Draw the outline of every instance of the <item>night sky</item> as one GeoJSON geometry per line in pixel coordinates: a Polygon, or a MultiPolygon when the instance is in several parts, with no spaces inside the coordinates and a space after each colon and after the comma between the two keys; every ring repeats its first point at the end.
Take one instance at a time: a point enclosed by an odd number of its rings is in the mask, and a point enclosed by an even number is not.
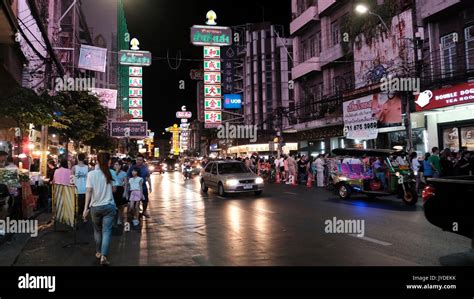
{"type": "MultiPolygon", "coordinates": [[[[202,47],[193,46],[190,42],[190,26],[195,25],[205,25],[207,12],[212,9],[217,13],[217,24],[223,26],[231,26],[264,21],[282,25],[288,28],[291,20],[291,0],[262,0],[258,1],[252,0],[229,1],[219,0],[124,0],[128,29],[131,36],[139,38],[141,50],[151,51],[154,57],[153,66],[144,69],[144,120],[149,122],[149,128],[160,136],[164,129],[180,121],[175,118],[175,112],[180,110],[182,105],[186,105],[189,111],[193,111],[193,120],[196,115],[196,82],[191,80],[189,76],[190,70],[200,68],[202,63],[195,61],[181,61],[180,68],[176,71],[171,69],[166,58],[168,52],[170,58],[174,59],[180,50],[182,59],[202,59],[202,47]],[[187,86],[183,91],[179,89],[179,80],[184,80],[187,86]]],[[[173,67],[178,63],[174,60],[169,60],[173,67]]],[[[289,35],[287,28],[285,35],[289,35]]]]}

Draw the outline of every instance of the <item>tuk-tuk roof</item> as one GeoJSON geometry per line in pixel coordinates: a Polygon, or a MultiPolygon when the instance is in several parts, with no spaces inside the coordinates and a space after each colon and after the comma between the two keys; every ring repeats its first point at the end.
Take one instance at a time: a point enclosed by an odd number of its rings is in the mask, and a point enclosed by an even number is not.
{"type": "Polygon", "coordinates": [[[403,155],[407,155],[408,153],[402,150],[379,149],[353,149],[349,148],[345,149],[340,148],[336,149],[335,149],[331,152],[335,155],[340,156],[346,156],[365,157],[363,156],[372,157],[378,157],[383,156],[381,157],[393,155],[398,156],[403,155]]]}

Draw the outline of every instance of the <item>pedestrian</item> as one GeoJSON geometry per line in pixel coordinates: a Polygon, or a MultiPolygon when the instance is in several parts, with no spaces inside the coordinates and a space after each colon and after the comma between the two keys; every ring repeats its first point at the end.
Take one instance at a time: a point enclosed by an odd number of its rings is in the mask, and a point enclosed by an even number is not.
{"type": "Polygon", "coordinates": [[[297,164],[295,158],[294,160],[294,155],[290,155],[290,156],[288,159],[288,165],[289,181],[286,183],[289,184],[296,182],[296,174],[297,164]]]}
{"type": "Polygon", "coordinates": [[[430,161],[431,154],[430,153],[426,153],[425,156],[425,158],[422,164],[423,170],[423,177],[425,181],[424,183],[428,183],[426,181],[426,179],[434,177],[433,176],[434,172],[432,164],[430,161]]]}
{"type": "Polygon", "coordinates": [[[89,167],[85,163],[86,156],[84,153],[80,153],[77,158],[78,160],[78,164],[74,166],[71,171],[73,176],[74,185],[76,186],[78,197],[78,215],[82,215],[84,210],[86,193],[86,186],[87,176],[89,171],[89,167]]]}
{"type": "Polygon", "coordinates": [[[433,147],[432,149],[432,153],[429,159],[429,161],[433,170],[433,178],[439,178],[441,174],[441,169],[439,153],[439,148],[437,147],[433,147]]]}
{"type": "Polygon", "coordinates": [[[420,163],[418,159],[418,155],[417,152],[412,152],[410,155],[411,171],[412,169],[413,175],[415,176],[416,184],[416,188],[418,194],[420,183],[420,163]]]}
{"type": "Polygon", "coordinates": [[[299,183],[305,183],[307,179],[307,173],[308,161],[306,156],[304,154],[299,161],[297,163],[298,167],[298,171],[299,183]]]}
{"type": "Polygon", "coordinates": [[[132,177],[128,179],[128,188],[126,188],[130,191],[129,202],[129,208],[133,215],[133,220],[132,222],[134,226],[138,226],[140,222],[139,221],[139,207],[140,201],[144,200],[143,186],[144,182],[142,177],[140,177],[140,170],[137,166],[131,169],[132,177]]]}
{"type": "Polygon", "coordinates": [[[90,212],[94,229],[94,237],[96,245],[96,258],[100,260],[100,265],[109,265],[108,257],[113,224],[117,211],[113,196],[113,191],[114,173],[109,169],[110,161],[110,153],[99,153],[97,157],[98,161],[98,168],[88,173],[86,184],[86,199],[85,208],[83,214],[83,220],[86,221],[90,212]]]}
{"type": "Polygon", "coordinates": [[[283,179],[286,183],[288,180],[288,174],[289,170],[288,165],[288,156],[285,155],[284,158],[283,165],[284,169],[282,181],[283,179]]]}
{"type": "Polygon", "coordinates": [[[4,151],[1,151],[0,149],[0,168],[5,168],[7,159],[8,157],[8,153],[4,151]]]}
{"type": "Polygon", "coordinates": [[[63,185],[67,185],[65,186],[71,185],[71,177],[72,173],[68,166],[68,160],[64,158],[60,160],[60,167],[54,172],[53,183],[54,184],[63,185]]]}
{"type": "Polygon", "coordinates": [[[317,187],[324,187],[324,177],[325,163],[323,159],[322,155],[319,155],[315,161],[314,164],[316,172],[317,182],[317,187]]]}
{"type": "Polygon", "coordinates": [[[461,155],[461,159],[457,162],[455,166],[455,170],[456,176],[469,176],[470,174],[470,152],[464,151],[463,151],[461,155]]]}
{"type": "Polygon", "coordinates": [[[127,191],[125,188],[127,184],[127,173],[122,170],[122,162],[118,159],[114,164],[113,169],[114,167],[115,177],[114,186],[117,188],[114,192],[114,197],[115,203],[118,209],[117,225],[121,225],[124,223],[128,223],[127,218],[127,208],[128,202],[127,195],[127,191]]]}
{"type": "Polygon", "coordinates": [[[448,148],[442,151],[440,159],[441,175],[443,177],[449,177],[454,175],[454,166],[452,154],[450,149],[448,148]]]}
{"type": "Polygon", "coordinates": [[[149,197],[149,193],[152,193],[152,187],[149,168],[145,164],[145,160],[143,155],[138,155],[136,159],[136,164],[128,170],[128,178],[132,178],[132,169],[135,169],[134,168],[138,169],[139,175],[143,180],[143,185],[142,183],[143,190],[142,211],[142,215],[147,218],[151,218],[147,210],[148,209],[149,197]],[[148,187],[147,185],[148,182],[148,187]]]}

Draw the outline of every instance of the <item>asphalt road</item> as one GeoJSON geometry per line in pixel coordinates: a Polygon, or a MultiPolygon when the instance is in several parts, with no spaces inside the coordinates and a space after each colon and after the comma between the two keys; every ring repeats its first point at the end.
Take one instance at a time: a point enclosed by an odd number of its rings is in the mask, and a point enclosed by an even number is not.
{"type": "MultiPolygon", "coordinates": [[[[152,175],[154,191],[150,196],[150,212],[153,218],[143,221],[140,229],[127,232],[116,231],[112,241],[110,258],[112,265],[121,266],[404,266],[474,265],[472,255],[467,253],[471,247],[471,240],[441,230],[428,223],[423,214],[421,203],[415,207],[408,207],[395,198],[383,198],[371,201],[363,197],[342,201],[326,190],[280,184],[268,185],[262,196],[248,195],[233,195],[224,199],[211,189],[207,195],[200,192],[199,178],[184,182],[180,173],[168,173],[164,175],[152,175]],[[331,234],[325,232],[325,221],[335,218],[339,220],[364,220],[365,235],[361,238],[350,234],[331,234]]],[[[74,233],[65,227],[59,227],[63,232],[53,232],[53,225],[44,225],[39,237],[27,240],[10,262],[0,259],[0,265],[31,266],[96,266],[92,229],[88,224],[77,232],[77,242],[89,242],[62,248],[66,244],[74,242],[74,233]]]]}

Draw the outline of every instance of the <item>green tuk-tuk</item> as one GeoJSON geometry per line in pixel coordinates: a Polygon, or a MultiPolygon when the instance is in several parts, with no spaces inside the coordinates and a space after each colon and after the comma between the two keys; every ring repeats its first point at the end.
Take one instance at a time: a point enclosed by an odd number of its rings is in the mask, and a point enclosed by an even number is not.
{"type": "Polygon", "coordinates": [[[370,198],[375,198],[379,196],[384,196],[397,195],[406,205],[415,205],[418,199],[418,195],[416,191],[416,181],[409,164],[401,165],[392,159],[399,157],[408,156],[407,152],[394,150],[374,149],[336,149],[331,152],[338,157],[336,160],[336,169],[332,173],[330,177],[330,182],[341,199],[349,199],[352,194],[357,193],[365,194],[370,198]],[[377,162],[379,167],[373,167],[377,162]]]}

